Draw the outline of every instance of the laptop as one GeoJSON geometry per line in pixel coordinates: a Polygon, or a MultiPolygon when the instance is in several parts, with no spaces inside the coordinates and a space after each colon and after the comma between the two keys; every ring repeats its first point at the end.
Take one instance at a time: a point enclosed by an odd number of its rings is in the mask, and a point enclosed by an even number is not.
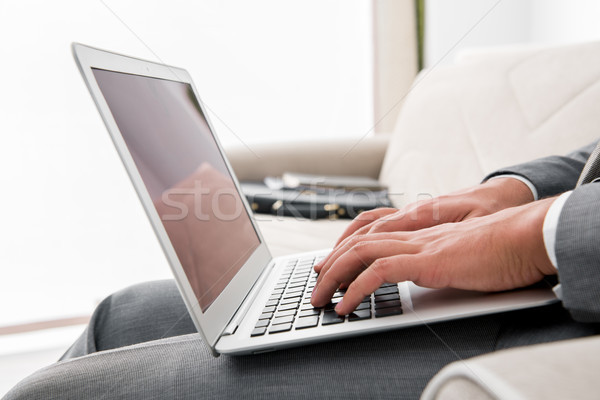
{"type": "Polygon", "coordinates": [[[557,301],[549,284],[501,293],[484,293],[450,289],[426,289],[409,282],[386,284],[369,296],[349,316],[338,316],[332,308],[343,297],[343,291],[336,292],[331,303],[321,309],[310,306],[310,296],[317,277],[312,266],[329,253],[325,250],[272,258],[238,182],[208,118],[206,111],[187,70],[117,54],[74,43],[72,49],[76,62],[162,247],[193,322],[202,338],[214,356],[256,354],[290,347],[454,319],[545,305],[557,301]]]}

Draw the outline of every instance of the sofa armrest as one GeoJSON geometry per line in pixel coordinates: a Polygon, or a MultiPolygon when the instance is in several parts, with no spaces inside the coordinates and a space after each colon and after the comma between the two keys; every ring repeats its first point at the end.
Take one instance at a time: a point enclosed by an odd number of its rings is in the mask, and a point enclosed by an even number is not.
{"type": "Polygon", "coordinates": [[[266,176],[280,176],[285,172],[293,172],[315,174],[363,176],[378,178],[389,140],[389,135],[378,134],[361,140],[359,138],[331,139],[279,143],[229,147],[225,151],[234,170],[239,180],[262,180],[266,176]]]}
{"type": "Polygon", "coordinates": [[[600,368],[600,337],[594,336],[586,338],[575,339],[501,351],[450,364],[432,378],[422,395],[421,400],[453,400],[466,398],[465,393],[469,394],[471,400],[482,399],[564,399],[568,398],[587,399],[597,398],[598,394],[597,372],[600,368]]]}

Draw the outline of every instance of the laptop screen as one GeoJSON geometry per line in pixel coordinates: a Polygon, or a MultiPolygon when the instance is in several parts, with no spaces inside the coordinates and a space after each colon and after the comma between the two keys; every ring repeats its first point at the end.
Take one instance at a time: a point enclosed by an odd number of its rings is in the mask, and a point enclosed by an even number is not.
{"type": "Polygon", "coordinates": [[[207,310],[260,244],[259,238],[253,226],[191,86],[185,83],[93,68],[93,73],[152,200],[203,312],[207,310]]]}

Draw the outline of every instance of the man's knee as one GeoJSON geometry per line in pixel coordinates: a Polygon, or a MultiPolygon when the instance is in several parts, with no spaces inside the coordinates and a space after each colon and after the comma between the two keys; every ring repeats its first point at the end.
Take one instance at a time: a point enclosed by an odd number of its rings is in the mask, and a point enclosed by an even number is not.
{"type": "Polygon", "coordinates": [[[146,341],[194,332],[194,328],[178,290],[173,280],[162,280],[137,284],[121,290],[109,296],[100,303],[93,314],[89,329],[93,329],[93,335],[97,351],[105,350],[146,341]]]}

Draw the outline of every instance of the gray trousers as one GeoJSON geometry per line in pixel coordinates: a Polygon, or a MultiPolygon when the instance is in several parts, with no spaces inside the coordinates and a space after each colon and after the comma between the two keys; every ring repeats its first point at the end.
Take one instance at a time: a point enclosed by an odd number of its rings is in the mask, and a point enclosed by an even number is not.
{"type": "Polygon", "coordinates": [[[7,395],[7,399],[90,399],[163,399],[300,398],[375,398],[416,399],[431,377],[448,363],[505,348],[597,334],[597,326],[574,322],[560,304],[533,309],[434,324],[252,356],[223,356],[213,359],[198,336],[173,281],[157,281],[134,286],[111,295],[99,305],[83,335],[72,345],[59,362],[35,373],[21,382],[7,395]]]}

